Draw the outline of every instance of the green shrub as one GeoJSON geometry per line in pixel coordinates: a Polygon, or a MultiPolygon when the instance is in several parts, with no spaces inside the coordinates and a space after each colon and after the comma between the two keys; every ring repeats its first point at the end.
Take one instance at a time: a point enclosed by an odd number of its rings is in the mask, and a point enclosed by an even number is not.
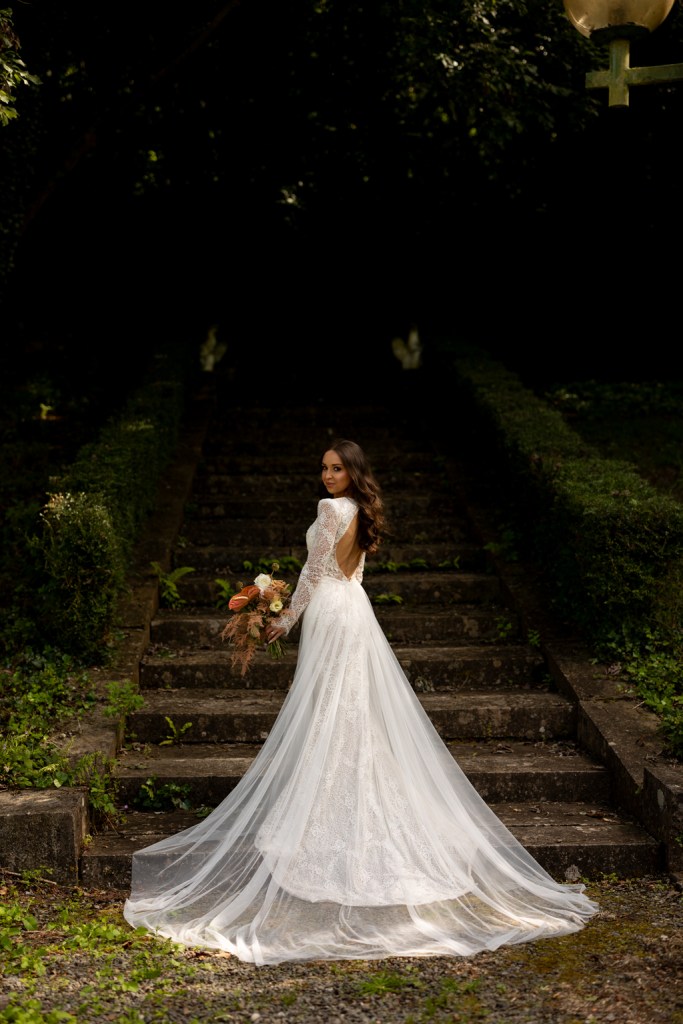
{"type": "Polygon", "coordinates": [[[547,596],[556,614],[579,629],[598,656],[620,661],[645,703],[662,716],[662,726],[670,751],[683,756],[682,700],[683,673],[671,669],[683,662],[683,506],[642,479],[633,463],[603,457],[572,429],[559,412],[524,386],[516,376],[483,352],[471,349],[452,356],[461,408],[466,409],[476,454],[488,457],[493,490],[522,554],[542,567],[547,596]]]}
{"type": "Polygon", "coordinates": [[[678,582],[683,564],[683,509],[676,501],[654,490],[630,463],[602,458],[567,425],[562,416],[521,384],[518,378],[483,354],[454,361],[463,391],[469,396],[473,411],[485,428],[486,443],[481,450],[497,452],[496,476],[499,496],[513,522],[517,542],[524,544],[524,554],[542,562],[557,610],[577,623],[598,647],[612,641],[616,630],[637,634],[657,624],[666,629],[680,619],[683,603],[678,582]]]}
{"type": "Polygon", "coordinates": [[[658,623],[664,628],[683,608],[680,589],[675,581],[683,561],[683,508],[671,499],[656,493],[631,467],[595,457],[568,461],[554,481],[551,503],[543,505],[543,516],[533,537],[534,554],[550,566],[557,560],[556,604],[565,616],[571,616],[600,648],[618,630],[636,635],[658,623]]]}
{"type": "Polygon", "coordinates": [[[67,756],[52,743],[49,737],[61,723],[77,716],[94,705],[96,698],[90,673],[77,667],[73,659],[58,651],[47,649],[39,653],[26,648],[12,666],[0,668],[0,787],[17,786],[39,788],[57,787],[70,784],[71,770],[67,756]]]}
{"type": "Polygon", "coordinates": [[[10,667],[0,667],[0,734],[19,733],[27,731],[46,732],[53,728],[63,717],[71,717],[92,706],[97,699],[89,672],[79,667],[73,659],[57,650],[47,648],[40,652],[25,648],[10,667]]]}
{"type": "Polygon", "coordinates": [[[119,417],[113,419],[103,428],[98,439],[84,446],[60,482],[60,490],[85,493],[97,497],[107,510],[124,557],[128,557],[137,538],[141,524],[154,507],[159,479],[174,451],[184,399],[183,389],[180,381],[159,381],[149,385],[133,396],[119,417]]]}
{"type": "Polygon", "coordinates": [[[67,652],[78,655],[84,661],[100,662],[124,579],[125,565],[121,543],[113,528],[110,516],[99,497],[81,493],[54,493],[41,513],[43,531],[32,543],[44,563],[45,581],[36,596],[41,616],[42,632],[47,641],[67,652]]]}
{"type": "Polygon", "coordinates": [[[143,523],[154,509],[159,481],[174,452],[184,404],[181,366],[169,368],[169,379],[151,380],[131,396],[123,410],[104,425],[97,439],[81,447],[75,460],[53,484],[53,489],[31,529],[25,526],[25,556],[15,588],[14,601],[7,614],[2,644],[9,655],[24,644],[53,646],[87,663],[106,663],[127,572],[143,523]]]}

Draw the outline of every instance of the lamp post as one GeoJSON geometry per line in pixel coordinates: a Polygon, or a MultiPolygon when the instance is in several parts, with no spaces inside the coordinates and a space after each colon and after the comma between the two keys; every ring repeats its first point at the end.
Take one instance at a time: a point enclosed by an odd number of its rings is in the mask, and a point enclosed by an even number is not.
{"type": "Polygon", "coordinates": [[[562,0],[569,19],[579,33],[597,42],[607,43],[609,47],[609,71],[587,72],[585,81],[586,89],[609,88],[609,107],[629,107],[629,88],[636,85],[659,84],[683,80],[683,64],[630,68],[630,42],[647,36],[663,22],[673,7],[674,0],[562,0]]]}

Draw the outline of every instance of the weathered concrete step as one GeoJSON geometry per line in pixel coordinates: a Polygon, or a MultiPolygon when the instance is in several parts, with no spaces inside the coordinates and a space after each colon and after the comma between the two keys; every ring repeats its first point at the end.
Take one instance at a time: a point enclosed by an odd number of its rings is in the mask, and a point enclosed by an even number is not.
{"type": "MultiPolygon", "coordinates": [[[[492,645],[485,646],[429,647],[393,646],[394,653],[416,692],[474,690],[478,689],[501,690],[517,686],[520,690],[547,688],[547,673],[542,658],[536,650],[524,645],[492,645]]],[[[287,689],[291,684],[297,660],[297,644],[290,642],[281,660],[274,660],[264,652],[258,652],[246,676],[242,678],[230,662],[230,647],[223,643],[218,650],[199,651],[151,650],[140,660],[139,676],[141,689],[257,689],[287,689]]]]}
{"type": "MultiPolygon", "coordinates": [[[[206,465],[201,465],[194,476],[193,491],[197,498],[223,496],[229,496],[233,499],[252,499],[259,500],[266,494],[296,494],[313,493],[320,474],[313,475],[309,472],[272,472],[272,465],[261,472],[228,474],[211,472],[206,465]]],[[[381,474],[381,487],[383,496],[388,502],[395,495],[408,498],[416,492],[422,493],[428,490],[431,495],[452,494],[452,487],[440,467],[436,466],[429,470],[401,470],[393,467],[381,474]]]]}
{"type": "Polygon", "coordinates": [[[261,455],[270,443],[289,453],[288,438],[295,438],[300,443],[295,450],[311,451],[319,458],[322,453],[320,447],[340,436],[357,438],[366,451],[375,450],[383,453],[397,451],[397,438],[402,439],[412,449],[431,447],[422,423],[409,415],[402,416],[397,411],[379,408],[376,404],[362,407],[355,404],[345,407],[326,401],[316,406],[288,406],[278,401],[278,407],[282,409],[282,418],[277,432],[273,428],[273,405],[258,407],[235,404],[233,392],[224,412],[217,406],[212,413],[209,441],[218,449],[233,449],[236,445],[254,450],[261,455]],[[241,424],[241,429],[236,431],[235,424],[241,424]]]}
{"type": "MultiPolygon", "coordinates": [[[[209,497],[195,492],[188,503],[186,510],[186,518],[191,521],[202,520],[260,520],[280,522],[284,519],[293,522],[310,523],[315,516],[320,495],[310,486],[302,492],[304,496],[287,497],[288,488],[273,490],[263,488],[259,496],[253,497],[241,497],[230,493],[209,497]]],[[[451,524],[457,522],[464,534],[469,529],[465,512],[459,507],[451,496],[438,496],[431,493],[407,494],[387,497],[384,504],[387,521],[391,526],[401,521],[432,517],[444,518],[451,524]]]]}
{"type": "MultiPolygon", "coordinates": [[[[219,545],[227,541],[233,546],[245,545],[251,547],[262,545],[272,548],[287,548],[294,545],[300,546],[306,531],[315,518],[316,506],[314,502],[309,513],[297,520],[290,513],[272,520],[261,520],[254,518],[231,519],[226,521],[197,520],[185,519],[180,535],[186,544],[199,545],[219,545]]],[[[390,540],[392,545],[425,545],[465,543],[470,541],[469,532],[464,524],[457,520],[412,518],[392,520],[390,540]]]]}
{"type": "MultiPolygon", "coordinates": [[[[252,417],[251,411],[245,413],[249,418],[248,429],[234,430],[234,423],[239,417],[238,411],[230,424],[223,425],[214,418],[204,444],[204,450],[209,456],[213,454],[224,455],[229,454],[252,455],[258,458],[269,457],[271,468],[273,463],[273,453],[277,453],[279,459],[289,460],[292,453],[306,456],[313,460],[316,469],[319,465],[327,443],[331,443],[332,437],[327,427],[321,428],[289,419],[274,431],[271,411],[270,424],[266,421],[260,423],[252,417]]],[[[402,458],[404,452],[419,452],[425,455],[433,453],[432,444],[409,430],[401,430],[397,424],[383,424],[379,421],[382,414],[377,408],[372,419],[359,426],[365,436],[361,443],[369,459],[402,458]]]]}
{"type": "Polygon", "coordinates": [[[381,605],[374,606],[376,616],[389,642],[400,644],[409,643],[417,647],[427,645],[480,642],[484,643],[506,641],[514,643],[522,639],[517,615],[504,605],[458,605],[445,609],[437,610],[429,607],[404,609],[401,605],[381,605]]]}
{"type": "MultiPolygon", "coordinates": [[[[221,444],[212,442],[210,436],[203,446],[200,473],[224,475],[232,477],[266,475],[276,472],[281,476],[300,475],[315,480],[319,477],[321,452],[302,451],[287,442],[288,449],[275,467],[273,458],[269,451],[270,441],[255,443],[252,451],[229,451],[221,444]]],[[[446,472],[446,462],[429,450],[411,450],[407,443],[399,441],[394,449],[381,448],[377,446],[365,446],[366,453],[381,486],[395,475],[401,476],[407,472],[429,474],[430,478],[437,475],[445,480],[446,472]]]]}
{"type": "MultiPolygon", "coordinates": [[[[617,817],[610,807],[598,802],[574,803],[537,802],[531,803],[516,802],[491,805],[497,816],[545,869],[557,880],[598,879],[604,874],[613,874],[624,879],[659,874],[662,870],[662,853],[660,844],[639,827],[617,817]]],[[[135,851],[198,823],[198,816],[190,811],[175,811],[164,814],[129,812],[119,832],[101,832],[84,848],[80,863],[81,882],[86,887],[128,890],[130,885],[132,856],[135,851]]]]}
{"type": "Polygon", "coordinates": [[[22,873],[26,868],[35,869],[42,875],[49,869],[51,881],[61,884],[74,884],[78,879],[79,858],[90,823],[87,788],[83,787],[51,789],[14,789],[0,791],[0,865],[11,872],[22,873]]]}
{"type": "MultiPolygon", "coordinates": [[[[401,573],[381,572],[365,574],[363,587],[373,601],[383,596],[389,601],[397,596],[407,605],[418,604],[422,607],[429,605],[449,606],[459,604],[489,604],[501,600],[500,578],[492,574],[446,571],[439,572],[401,573]]],[[[196,572],[187,575],[178,581],[178,590],[184,602],[208,608],[214,606],[222,593],[222,588],[217,584],[215,575],[196,572]]],[[[298,575],[280,570],[277,575],[294,586],[298,575]]],[[[234,587],[246,577],[242,569],[232,582],[234,587]]]]}
{"type": "MultiPolygon", "coordinates": [[[[514,643],[521,637],[515,615],[503,606],[459,605],[445,610],[432,607],[405,609],[400,605],[375,605],[376,617],[390,642],[420,645],[453,644],[459,640],[468,643],[475,641],[493,642],[504,638],[514,643]]],[[[198,645],[208,646],[219,640],[221,633],[232,613],[213,610],[192,609],[188,612],[182,611],[161,610],[150,624],[150,639],[153,644],[184,647],[198,645]]]]}
{"type": "MultiPolygon", "coordinates": [[[[570,801],[608,801],[610,797],[610,777],[605,767],[583,754],[571,743],[534,743],[510,740],[454,742],[447,744],[456,760],[478,792],[486,802],[555,800],[570,801]]],[[[119,804],[134,807],[143,787],[151,778],[153,789],[175,784],[192,806],[216,806],[238,783],[260,749],[260,744],[235,744],[225,743],[146,748],[144,752],[129,749],[121,752],[114,770],[119,804]]]]}
{"type": "MultiPolygon", "coordinates": [[[[288,558],[295,558],[301,566],[306,561],[307,551],[302,542],[305,530],[298,538],[296,543],[286,544],[264,543],[252,537],[241,542],[227,529],[217,543],[198,543],[185,536],[173,553],[174,566],[188,566],[221,574],[232,573],[243,575],[245,561],[254,564],[263,559],[268,564],[288,558]]],[[[388,565],[396,572],[410,570],[413,566],[419,571],[444,567],[481,572],[486,566],[486,555],[480,546],[470,541],[452,542],[397,543],[385,541],[378,553],[365,560],[365,578],[375,571],[383,572],[388,565]]]]}
{"type": "MultiPolygon", "coordinates": [[[[139,742],[156,744],[177,736],[185,743],[259,743],[266,738],[282,706],[286,693],[281,690],[230,689],[220,690],[145,690],[143,707],[127,717],[128,732],[139,742]]],[[[519,692],[515,691],[481,692],[461,691],[445,693],[419,693],[418,698],[440,735],[446,740],[492,738],[543,740],[566,738],[573,735],[576,724],[576,707],[560,694],[540,691],[519,692]]]]}
{"type": "Polygon", "coordinates": [[[661,873],[663,866],[663,846],[637,824],[622,818],[608,805],[591,802],[582,803],[535,802],[528,804],[490,804],[491,808],[522,844],[555,877],[563,881],[568,875],[570,880],[599,878],[602,874],[614,874],[618,877],[629,878],[661,873]]]}

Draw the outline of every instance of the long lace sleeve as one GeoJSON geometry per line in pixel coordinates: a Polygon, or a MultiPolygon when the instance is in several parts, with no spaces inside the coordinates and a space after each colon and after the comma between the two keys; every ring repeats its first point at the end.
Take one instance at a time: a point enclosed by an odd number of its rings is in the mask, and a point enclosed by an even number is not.
{"type": "Polygon", "coordinates": [[[277,621],[277,625],[284,629],[288,633],[301,616],[309,602],[323,574],[331,553],[334,549],[338,520],[334,499],[322,499],[319,503],[312,544],[308,552],[308,557],[302,569],[289,606],[277,621]]]}

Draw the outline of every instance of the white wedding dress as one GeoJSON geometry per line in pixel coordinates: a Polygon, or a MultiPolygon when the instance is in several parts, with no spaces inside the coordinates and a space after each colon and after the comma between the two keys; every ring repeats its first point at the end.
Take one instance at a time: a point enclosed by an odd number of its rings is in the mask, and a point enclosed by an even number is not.
{"type": "Polygon", "coordinates": [[[308,557],[290,604],[293,620],[303,615],[296,673],[280,713],[259,753],[237,786],[205,820],[134,854],[131,892],[123,910],[127,921],[184,944],[224,950],[256,965],[308,959],[371,959],[395,956],[468,955],[497,946],[578,931],[599,908],[583,894],[584,886],[557,883],[520,844],[475,791],[425,714],[381,629],[362,584],[364,556],[350,579],[337,563],[336,548],[357,514],[356,502],[344,497],[321,499],[317,517],[307,533],[308,557]]]}

